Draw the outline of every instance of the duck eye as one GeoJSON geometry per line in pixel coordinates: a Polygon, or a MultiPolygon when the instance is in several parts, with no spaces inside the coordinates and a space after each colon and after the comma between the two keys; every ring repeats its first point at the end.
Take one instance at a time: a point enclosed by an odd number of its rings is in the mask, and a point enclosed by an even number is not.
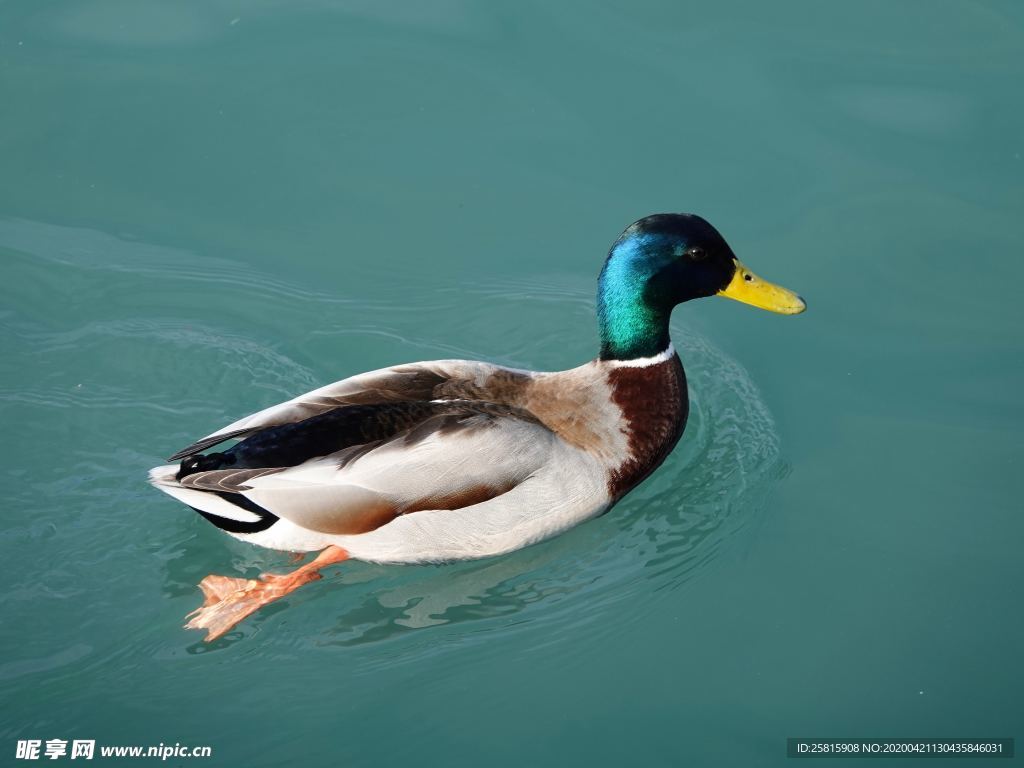
{"type": "Polygon", "coordinates": [[[693,261],[699,261],[705,258],[706,254],[702,248],[698,247],[692,247],[686,251],[686,255],[693,261]]]}

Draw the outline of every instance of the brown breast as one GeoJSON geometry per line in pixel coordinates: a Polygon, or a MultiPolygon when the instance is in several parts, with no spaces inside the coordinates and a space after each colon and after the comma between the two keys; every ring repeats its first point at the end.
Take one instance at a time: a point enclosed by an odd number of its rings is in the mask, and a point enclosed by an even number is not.
{"type": "Polygon", "coordinates": [[[632,367],[622,366],[611,369],[608,375],[613,400],[623,411],[629,447],[630,458],[610,474],[609,492],[613,500],[619,499],[653,472],[671,452],[684,430],[688,413],[688,398],[685,374],[679,356],[675,355],[665,362],[645,367],[632,367]]]}

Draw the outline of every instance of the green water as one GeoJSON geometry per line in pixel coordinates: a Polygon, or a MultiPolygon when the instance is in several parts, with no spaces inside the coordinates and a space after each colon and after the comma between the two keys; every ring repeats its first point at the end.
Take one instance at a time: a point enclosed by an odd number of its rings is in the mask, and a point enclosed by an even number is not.
{"type": "Polygon", "coordinates": [[[786,765],[786,736],[1024,737],[1020,463],[1024,247],[1024,13],[1017,2],[556,3],[94,0],[0,4],[0,384],[3,589],[0,593],[0,754],[11,764],[17,739],[94,739],[100,744],[212,745],[211,766],[786,765]],[[410,360],[460,356],[546,370],[575,366],[596,353],[593,288],[606,248],[633,218],[664,210],[695,211],[712,220],[751,269],[806,296],[808,314],[785,319],[715,298],[678,308],[672,330],[692,384],[692,422],[670,461],[608,515],[549,542],[500,559],[433,568],[345,564],[210,646],[180,627],[207,572],[244,575],[288,567],[287,557],[239,544],[144,482],[146,470],[193,439],[250,412],[352,373],[410,360]]]}

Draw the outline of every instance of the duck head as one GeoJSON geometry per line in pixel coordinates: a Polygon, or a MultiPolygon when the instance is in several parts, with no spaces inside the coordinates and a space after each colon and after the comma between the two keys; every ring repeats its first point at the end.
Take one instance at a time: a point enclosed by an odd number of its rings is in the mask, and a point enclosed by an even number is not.
{"type": "Polygon", "coordinates": [[[711,296],[722,296],[781,314],[799,314],[807,308],[803,299],[793,292],[758,277],[740,262],[719,232],[703,218],[690,214],[655,214],[639,220],[628,227],[612,246],[599,278],[598,315],[601,337],[601,359],[633,359],[657,355],[669,346],[668,324],[673,306],[692,299],[711,296]]]}

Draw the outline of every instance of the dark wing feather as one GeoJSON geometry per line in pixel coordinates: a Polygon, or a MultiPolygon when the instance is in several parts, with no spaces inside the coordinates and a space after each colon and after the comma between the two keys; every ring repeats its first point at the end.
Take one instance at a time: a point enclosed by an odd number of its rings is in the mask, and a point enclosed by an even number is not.
{"type": "Polygon", "coordinates": [[[441,397],[441,393],[451,381],[453,371],[443,370],[439,364],[421,363],[393,367],[349,378],[256,413],[200,440],[174,454],[167,460],[173,462],[199,453],[229,439],[252,435],[266,428],[303,421],[346,405],[364,405],[406,402],[427,402],[441,397]]]}
{"type": "Polygon", "coordinates": [[[240,429],[225,433],[212,436],[202,439],[166,459],[171,462],[178,461],[187,457],[200,453],[208,448],[215,446],[230,439],[241,437],[253,433],[256,429],[240,429]]]}
{"type": "Polygon", "coordinates": [[[516,407],[469,401],[434,401],[430,402],[397,402],[341,406],[301,421],[262,429],[223,452],[191,456],[184,461],[177,476],[182,485],[206,490],[237,491],[247,480],[325,456],[336,456],[339,468],[356,461],[361,456],[387,442],[398,439],[406,446],[416,444],[435,434],[446,434],[462,430],[494,426],[496,419],[509,418],[539,423],[530,413],[516,407]]]}

